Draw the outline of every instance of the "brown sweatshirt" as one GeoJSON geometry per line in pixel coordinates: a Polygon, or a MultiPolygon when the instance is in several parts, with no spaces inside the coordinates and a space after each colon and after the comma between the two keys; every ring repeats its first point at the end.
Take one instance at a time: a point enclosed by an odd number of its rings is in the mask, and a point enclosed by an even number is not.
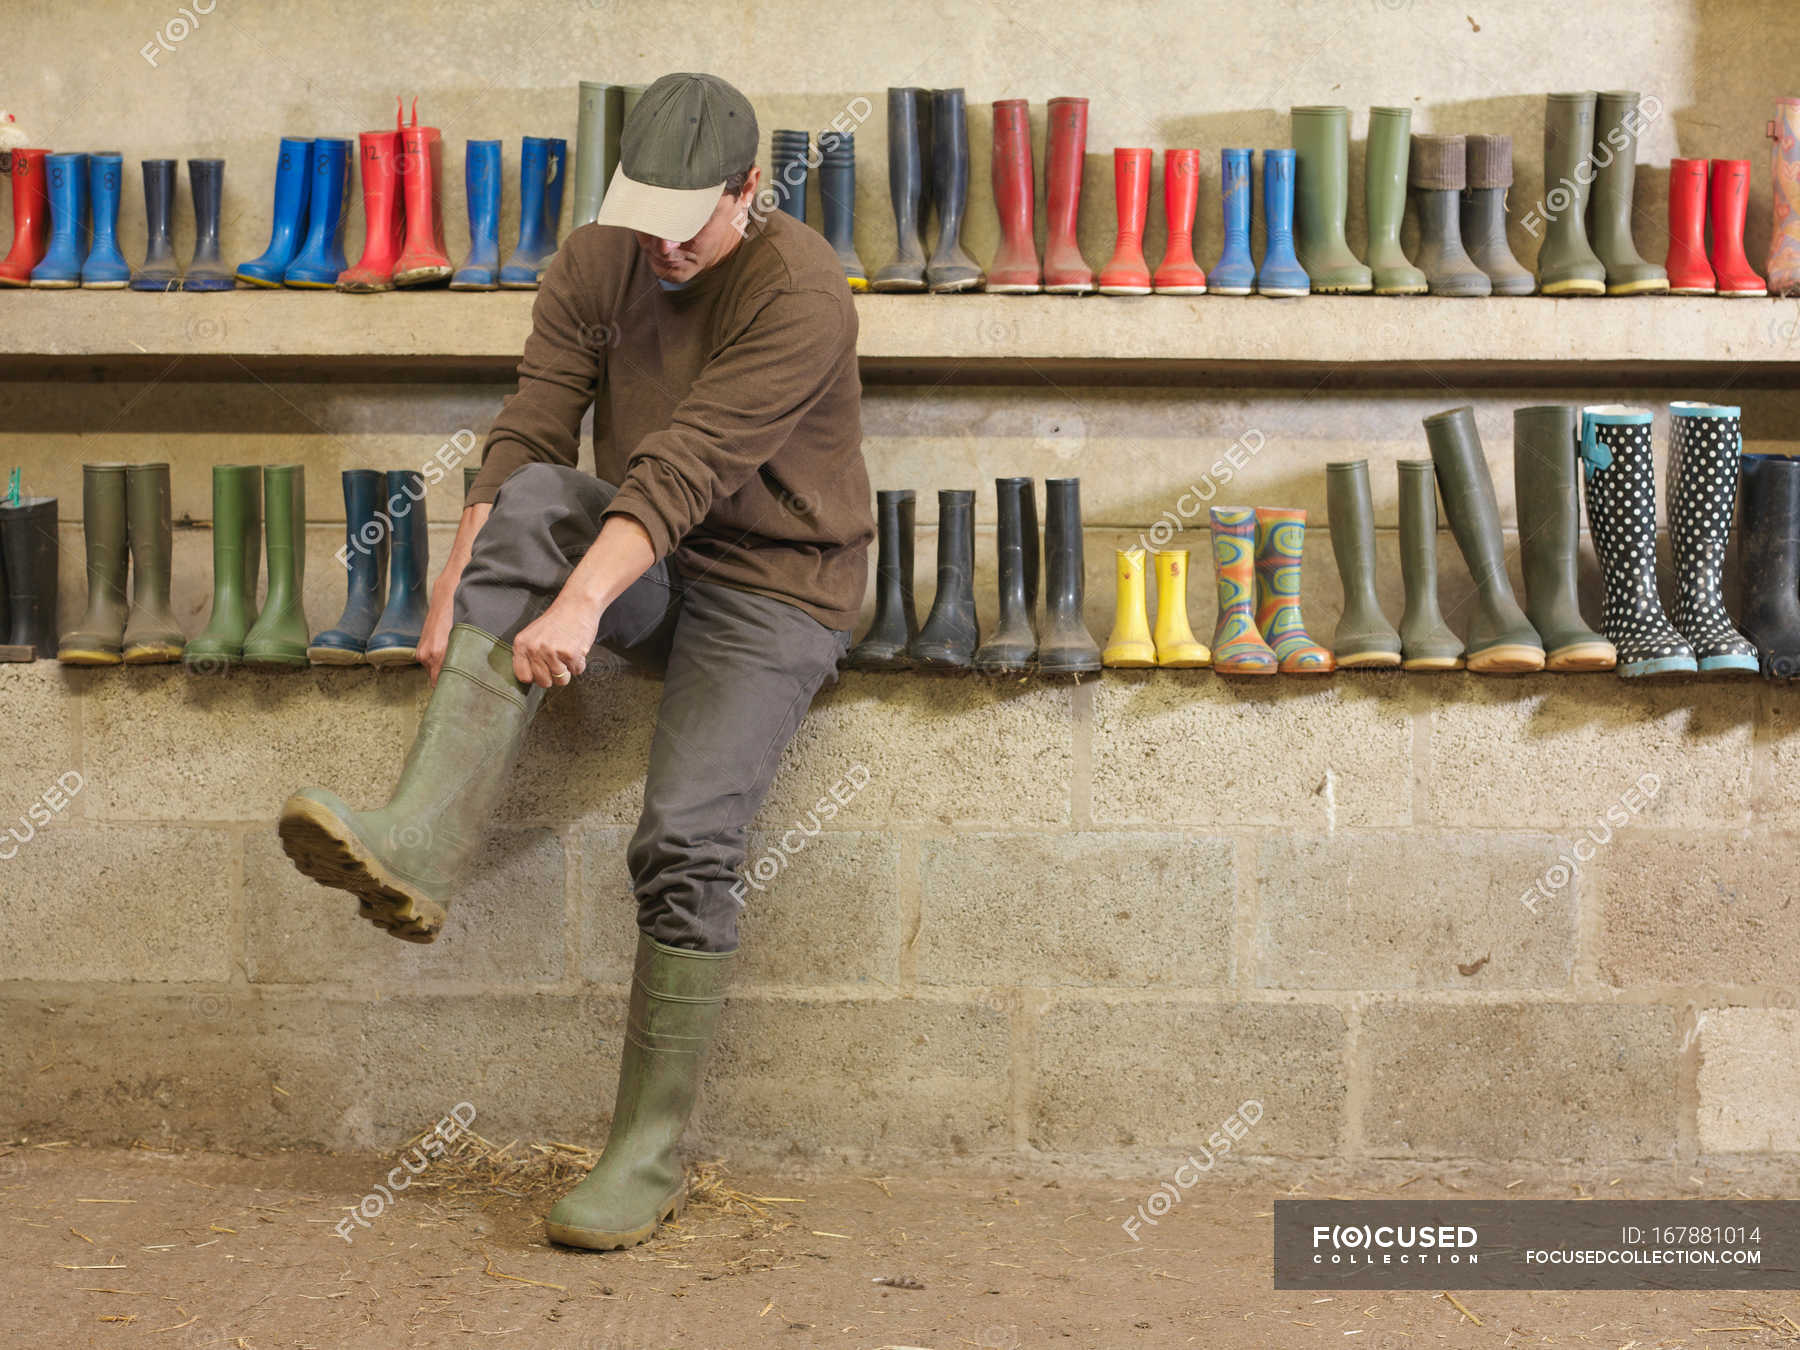
{"type": "Polygon", "coordinates": [[[519,385],[494,422],[467,504],[492,502],[506,477],[531,461],[577,466],[581,418],[594,405],[594,455],[597,474],[620,488],[607,513],[628,515],[646,528],[658,559],[671,554],[681,574],[788,600],[833,630],[852,628],[864,595],[868,546],[874,532],[861,438],[856,312],[836,254],[819,233],[778,211],[750,229],[730,256],[675,292],[663,289],[628,230],[589,224],[571,232],[545,272],[519,370],[519,385]]]}

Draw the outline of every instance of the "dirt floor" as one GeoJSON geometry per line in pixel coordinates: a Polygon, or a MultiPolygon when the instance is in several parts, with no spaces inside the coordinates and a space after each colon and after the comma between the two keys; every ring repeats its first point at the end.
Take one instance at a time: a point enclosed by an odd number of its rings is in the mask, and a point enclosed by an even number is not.
{"type": "Polygon", "coordinates": [[[182,1350],[435,1346],[610,1350],[923,1347],[927,1350],[1314,1347],[1409,1350],[1437,1347],[1593,1346],[1616,1350],[1800,1343],[1800,1295],[1717,1293],[1323,1293],[1272,1290],[1268,1265],[1274,1196],[1768,1197],[1793,1184],[1774,1170],[1682,1167],[1528,1171],[1456,1166],[1367,1168],[1357,1175],[1301,1166],[1221,1168],[1135,1244],[1119,1226],[1161,1178],[1121,1181],[1033,1173],[1008,1175],[732,1173],[713,1163],[696,1168],[697,1202],[653,1243],[623,1254],[575,1253],[546,1245],[539,1219],[592,1156],[558,1147],[473,1145],[428,1169],[347,1242],[334,1231],[395,1165],[395,1157],[284,1153],[263,1156],[0,1142],[0,1348],[135,1347],[182,1350]]]}

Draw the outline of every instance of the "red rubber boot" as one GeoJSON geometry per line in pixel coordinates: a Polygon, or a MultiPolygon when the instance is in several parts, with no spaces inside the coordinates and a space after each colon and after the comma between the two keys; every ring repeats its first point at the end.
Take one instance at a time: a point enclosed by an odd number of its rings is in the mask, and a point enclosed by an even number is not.
{"type": "Polygon", "coordinates": [[[395,269],[394,284],[400,287],[413,287],[448,282],[455,270],[446,252],[441,207],[441,134],[438,128],[417,125],[417,98],[413,101],[411,125],[401,129],[401,183],[405,198],[406,242],[395,269]]]}
{"type": "Polygon", "coordinates": [[[1764,280],[1749,264],[1743,246],[1750,168],[1748,160],[1711,160],[1709,197],[1712,240],[1710,259],[1719,295],[1727,297],[1760,297],[1769,294],[1764,280]]]}
{"type": "Polygon", "coordinates": [[[1094,277],[1079,249],[1077,230],[1086,142],[1088,102],[1087,98],[1065,97],[1051,99],[1048,106],[1048,141],[1046,157],[1046,212],[1048,231],[1044,264],[1044,291],[1054,294],[1088,294],[1094,290],[1094,277]]]}
{"type": "Polygon", "coordinates": [[[376,293],[394,289],[394,272],[404,233],[403,207],[399,193],[400,165],[400,131],[361,132],[359,146],[366,228],[364,251],[358,263],[337,275],[336,289],[351,293],[376,293]]]}
{"type": "Polygon", "coordinates": [[[1206,277],[1192,254],[1192,236],[1199,194],[1200,152],[1196,149],[1172,149],[1164,153],[1164,197],[1168,239],[1162,261],[1153,278],[1154,290],[1160,294],[1196,295],[1206,293],[1206,277]]]}
{"type": "Polygon", "coordinates": [[[1152,155],[1149,148],[1115,148],[1114,157],[1116,207],[1118,216],[1118,231],[1114,253],[1099,275],[1098,288],[1103,295],[1141,295],[1151,293],[1151,276],[1143,253],[1143,240],[1147,214],[1152,155]]]}
{"type": "Polygon", "coordinates": [[[10,250],[0,265],[0,287],[29,286],[30,274],[47,253],[50,224],[45,158],[50,152],[43,149],[13,149],[11,178],[14,221],[14,232],[10,250]]]}
{"type": "Polygon", "coordinates": [[[1706,159],[1671,159],[1669,178],[1669,223],[1670,243],[1665,262],[1671,295],[1711,295],[1716,293],[1715,274],[1707,259],[1705,247],[1705,224],[1708,169],[1706,159]]]}
{"type": "Polygon", "coordinates": [[[995,101],[993,112],[992,185],[1002,231],[1002,241],[987,274],[986,290],[990,293],[1027,294],[1042,291],[1042,275],[1034,238],[1034,201],[1035,187],[1027,101],[1020,98],[995,101]]]}

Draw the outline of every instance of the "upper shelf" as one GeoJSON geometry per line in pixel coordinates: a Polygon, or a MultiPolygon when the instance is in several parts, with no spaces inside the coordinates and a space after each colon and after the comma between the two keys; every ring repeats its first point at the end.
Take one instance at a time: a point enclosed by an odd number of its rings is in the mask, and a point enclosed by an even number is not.
{"type": "MultiPolygon", "coordinates": [[[[1379,385],[1585,383],[1617,375],[1656,383],[1706,379],[1764,387],[1795,382],[1800,354],[1800,301],[1661,297],[1574,299],[1303,298],[974,296],[865,295],[858,298],[862,368],[870,381],[1314,384],[1322,380],[1379,385]]],[[[150,374],[160,378],[305,377],[510,379],[530,323],[533,292],[400,292],[367,297],[300,291],[239,291],[210,294],[0,290],[0,378],[150,374]]]]}

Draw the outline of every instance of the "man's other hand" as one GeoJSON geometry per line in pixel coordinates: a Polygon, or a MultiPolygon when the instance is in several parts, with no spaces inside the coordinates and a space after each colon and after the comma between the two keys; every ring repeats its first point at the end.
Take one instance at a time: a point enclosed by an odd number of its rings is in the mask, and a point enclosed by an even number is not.
{"type": "Polygon", "coordinates": [[[552,603],[546,611],[517,634],[514,640],[514,675],[522,682],[549,688],[564,686],[585,671],[588,653],[595,644],[602,610],[565,594],[552,603]]]}

